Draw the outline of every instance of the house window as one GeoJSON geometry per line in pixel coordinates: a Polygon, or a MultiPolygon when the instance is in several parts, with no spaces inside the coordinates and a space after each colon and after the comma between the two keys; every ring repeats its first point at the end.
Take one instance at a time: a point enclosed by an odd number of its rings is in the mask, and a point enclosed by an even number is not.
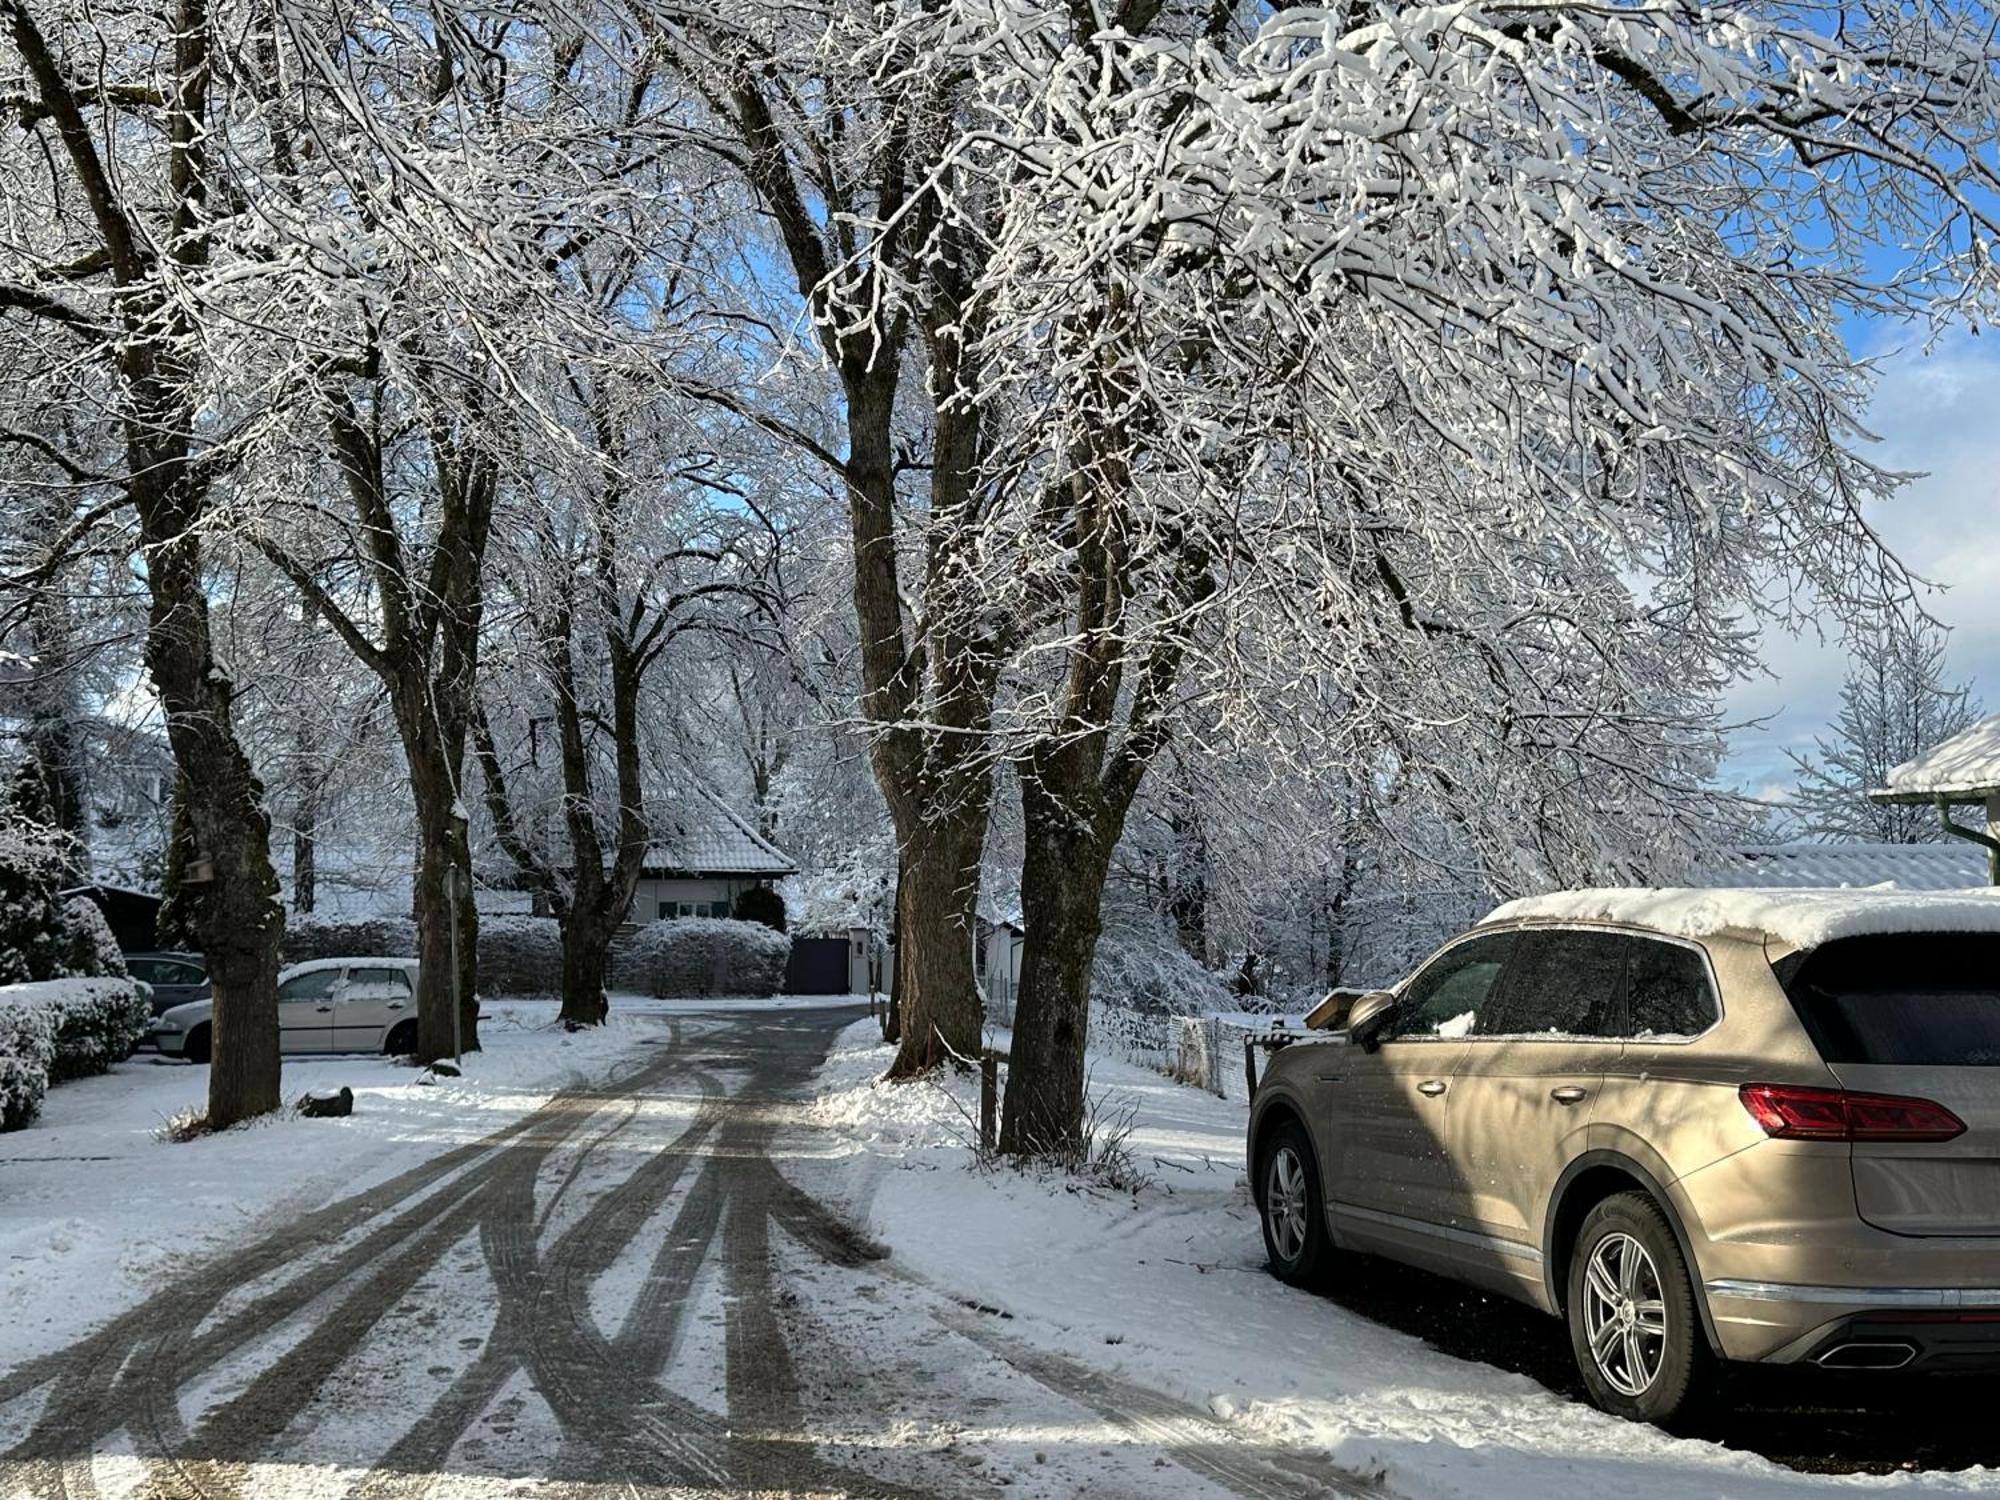
{"type": "Polygon", "coordinates": [[[663,900],[658,903],[658,916],[660,920],[691,917],[710,917],[726,919],[731,915],[731,902],[725,899],[720,901],[702,902],[663,900]]]}

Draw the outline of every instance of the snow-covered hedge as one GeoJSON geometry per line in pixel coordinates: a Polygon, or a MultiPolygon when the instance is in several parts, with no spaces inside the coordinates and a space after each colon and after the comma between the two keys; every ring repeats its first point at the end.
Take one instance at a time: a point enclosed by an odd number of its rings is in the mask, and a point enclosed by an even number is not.
{"type": "Polygon", "coordinates": [[[126,977],[127,971],[122,954],[100,907],[86,896],[78,895],[66,899],[61,913],[62,965],[70,975],[126,977]]]}
{"type": "Polygon", "coordinates": [[[48,1087],[50,1065],[54,1057],[57,1017],[50,1011],[36,1007],[0,1004],[0,1131],[20,1129],[32,1122],[39,1112],[48,1087]]]}
{"type": "Polygon", "coordinates": [[[1236,1010],[1241,1007],[1224,982],[1167,937],[1107,932],[1099,941],[1092,976],[1093,1002],[1150,1015],[1184,1015],[1236,1010]]]}
{"type": "Polygon", "coordinates": [[[288,964],[323,958],[366,956],[415,958],[417,954],[417,925],[407,917],[384,916],[356,919],[336,919],[304,914],[288,918],[281,950],[283,961],[288,964]]]}
{"type": "Polygon", "coordinates": [[[621,946],[617,983],[659,997],[699,995],[769,996],[782,992],[792,939],[760,923],[712,918],[680,918],[648,924],[621,946]]]}
{"type": "Polygon", "coordinates": [[[104,1072],[130,1055],[147,1030],[151,1014],[143,990],[135,981],[118,976],[68,978],[0,986],[0,1128],[18,1128],[35,1118],[48,1085],[104,1072]]]}
{"type": "MultiPolygon", "coordinates": [[[[553,918],[508,914],[481,914],[477,942],[477,989],[483,995],[551,995],[561,991],[561,941],[559,925],[553,918]]],[[[324,919],[308,914],[289,920],[282,950],[286,964],[331,957],[418,957],[417,925],[409,918],[388,916],[353,919],[324,919]]]]}
{"type": "Polygon", "coordinates": [[[478,936],[478,990],[485,995],[548,995],[560,992],[562,979],[562,944],[559,924],[554,918],[512,915],[481,915],[478,936]]]}

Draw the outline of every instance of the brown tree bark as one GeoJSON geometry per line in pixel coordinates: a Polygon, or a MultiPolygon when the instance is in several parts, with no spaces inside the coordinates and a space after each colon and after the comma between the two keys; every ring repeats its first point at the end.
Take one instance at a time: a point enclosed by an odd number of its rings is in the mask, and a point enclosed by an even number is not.
{"type": "Polygon", "coordinates": [[[1115,816],[1087,754],[1041,755],[1021,776],[1024,826],[1022,967],[999,1146],[1006,1154],[1071,1160],[1082,1139],[1090,978],[1101,927],[1101,895],[1123,813],[1115,816]]]}
{"type": "MultiPolygon", "coordinates": [[[[468,823],[462,798],[464,766],[472,722],[483,604],[483,573],[497,495],[498,472],[478,433],[437,425],[426,431],[424,480],[435,489],[436,528],[427,549],[413,549],[403,535],[390,459],[379,422],[365,418],[349,388],[337,386],[327,392],[326,416],[332,453],[356,513],[376,616],[367,629],[309,568],[272,538],[261,539],[262,550],[383,685],[404,754],[418,835],[411,910],[418,929],[418,1061],[429,1062],[453,1053],[455,1032],[458,1050],[478,1051],[476,985],[477,908],[474,901],[468,823]],[[454,877],[464,898],[454,903],[448,894],[454,877]]],[[[363,384],[378,407],[389,399],[379,381],[363,384]]]]}
{"type": "Polygon", "coordinates": [[[862,712],[872,731],[871,764],[894,821],[903,873],[899,881],[894,1007],[900,1047],[887,1076],[916,1077],[953,1055],[974,1057],[981,1044],[983,1019],[973,962],[973,919],[993,774],[986,739],[1002,653],[987,633],[992,627],[956,597],[959,547],[978,511],[989,432],[979,394],[980,315],[970,296],[982,248],[960,226],[948,224],[923,180],[927,164],[911,154],[912,121],[951,108],[946,79],[888,110],[875,178],[826,180],[815,157],[799,148],[823,123],[797,117],[791,100],[746,66],[716,104],[742,143],[745,174],[775,222],[796,285],[842,386],[843,457],[774,417],[753,418],[836,473],[846,493],[853,559],[852,595],[859,631],[862,712]],[[921,558],[925,609],[920,620],[906,615],[901,553],[912,537],[898,521],[896,418],[905,362],[913,348],[923,351],[931,422],[925,521],[912,553],[921,558]],[[895,224],[858,253],[849,225],[863,221],[895,224]],[[832,187],[838,197],[818,214],[808,203],[832,187]]]}
{"type": "Polygon", "coordinates": [[[100,241],[94,253],[78,261],[119,289],[114,324],[103,324],[41,291],[0,286],[0,303],[36,317],[107,366],[119,396],[125,473],[118,480],[137,515],[150,602],[144,658],[163,709],[180,791],[177,812],[192,846],[177,904],[206,952],[214,999],[208,1123],[218,1130],[275,1108],[280,1100],[275,980],[282,925],[262,790],[234,728],[234,687],[216,660],[203,574],[202,529],[209,514],[214,465],[196,431],[197,375],[190,352],[199,342],[187,305],[169,295],[163,281],[172,272],[198,272],[209,260],[214,202],[208,154],[212,27],[205,0],[178,0],[172,11],[157,122],[166,150],[162,172],[148,180],[128,162],[118,174],[109,169],[97,135],[112,117],[82,104],[66,70],[23,0],[3,0],[0,17],[73,174],[75,191],[100,241]],[[154,226],[141,230],[139,204],[154,226]]]}
{"type": "Polygon", "coordinates": [[[983,1041],[983,1013],[974,979],[973,962],[980,859],[989,807],[983,800],[905,838],[897,896],[895,1001],[898,1053],[888,1072],[891,1078],[914,1077],[952,1059],[977,1060],[983,1041]]]}

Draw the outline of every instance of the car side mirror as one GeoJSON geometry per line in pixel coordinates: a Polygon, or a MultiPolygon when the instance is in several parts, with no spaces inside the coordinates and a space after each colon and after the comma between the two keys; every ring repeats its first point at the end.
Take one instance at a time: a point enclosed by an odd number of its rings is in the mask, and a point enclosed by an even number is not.
{"type": "Polygon", "coordinates": [[[1356,1000],[1349,1011],[1347,1028],[1350,1041],[1371,1052],[1379,1045],[1379,1036],[1391,1017],[1398,997],[1391,991],[1374,991],[1356,1000]]]}

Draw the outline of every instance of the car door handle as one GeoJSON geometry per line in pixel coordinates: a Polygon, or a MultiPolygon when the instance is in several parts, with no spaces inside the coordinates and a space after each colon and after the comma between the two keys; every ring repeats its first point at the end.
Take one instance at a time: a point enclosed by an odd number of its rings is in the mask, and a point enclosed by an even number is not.
{"type": "Polygon", "coordinates": [[[1551,1090],[1550,1096],[1553,1101],[1566,1106],[1573,1105],[1587,1098],[1588,1090],[1579,1086],[1570,1085],[1557,1087],[1551,1090]]]}
{"type": "Polygon", "coordinates": [[[331,1005],[324,1004],[314,1006],[315,1011],[319,1013],[330,1013],[333,1008],[331,1005]]]}
{"type": "Polygon", "coordinates": [[[1430,1079],[1417,1084],[1418,1092],[1428,1097],[1437,1097],[1443,1095],[1447,1089],[1447,1084],[1444,1080],[1430,1079]]]}
{"type": "Polygon", "coordinates": [[[402,1000],[392,1000],[387,1003],[386,1008],[392,1010],[398,1010],[406,1008],[407,1002],[402,1000]]]}
{"type": "Polygon", "coordinates": [[[1342,1082],[1344,1075],[1333,1073],[1319,1073],[1314,1076],[1319,1083],[1336,1084],[1342,1082]]]}

